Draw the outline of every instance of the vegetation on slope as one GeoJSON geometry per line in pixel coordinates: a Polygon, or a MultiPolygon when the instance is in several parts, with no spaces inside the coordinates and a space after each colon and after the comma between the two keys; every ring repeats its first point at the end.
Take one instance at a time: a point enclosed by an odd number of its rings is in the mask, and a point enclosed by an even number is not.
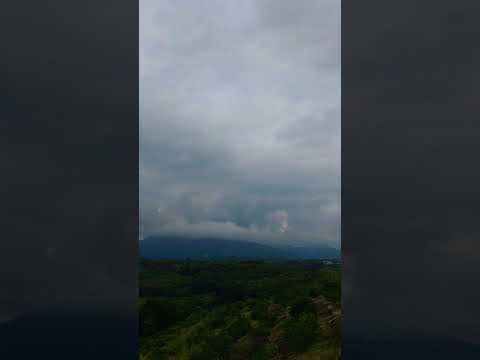
{"type": "Polygon", "coordinates": [[[340,265],[326,265],[319,261],[286,261],[282,262],[256,261],[183,261],[165,260],[159,261],[141,260],[139,309],[140,313],[140,359],[149,360],[167,359],[204,360],[227,359],[233,360],[292,359],[340,359],[340,265]]]}

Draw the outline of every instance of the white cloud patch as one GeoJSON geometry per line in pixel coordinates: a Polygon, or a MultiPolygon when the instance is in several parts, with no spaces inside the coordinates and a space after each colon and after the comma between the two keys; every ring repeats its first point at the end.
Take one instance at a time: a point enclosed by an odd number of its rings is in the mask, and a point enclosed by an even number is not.
{"type": "Polygon", "coordinates": [[[284,233],[288,230],[289,230],[288,219],[288,212],[284,210],[277,210],[272,212],[267,215],[267,220],[271,230],[275,232],[284,233]]]}

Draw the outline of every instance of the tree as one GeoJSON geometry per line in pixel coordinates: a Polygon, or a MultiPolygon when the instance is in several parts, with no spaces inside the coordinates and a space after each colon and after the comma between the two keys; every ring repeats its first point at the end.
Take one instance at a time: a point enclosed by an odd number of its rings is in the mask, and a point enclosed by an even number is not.
{"type": "Polygon", "coordinates": [[[290,314],[294,317],[298,317],[302,314],[311,314],[315,315],[316,313],[315,305],[311,299],[307,297],[303,297],[296,299],[293,303],[290,310],[290,314]]]}
{"type": "Polygon", "coordinates": [[[288,353],[299,353],[307,350],[314,341],[317,336],[319,328],[317,320],[312,314],[302,314],[299,319],[292,319],[286,323],[284,335],[281,342],[281,348],[288,353]]]}
{"type": "Polygon", "coordinates": [[[228,335],[232,337],[233,339],[237,339],[243,336],[249,332],[250,326],[249,322],[245,318],[241,317],[240,318],[235,320],[227,329],[227,331],[228,335]]]}

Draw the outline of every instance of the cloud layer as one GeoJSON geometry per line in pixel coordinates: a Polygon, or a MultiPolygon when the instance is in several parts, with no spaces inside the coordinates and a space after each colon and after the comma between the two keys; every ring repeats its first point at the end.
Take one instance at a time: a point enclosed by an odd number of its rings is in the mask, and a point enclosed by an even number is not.
{"type": "Polygon", "coordinates": [[[306,238],[320,242],[340,244],[340,2],[335,0],[311,1],[217,1],[199,2],[146,0],[140,3],[140,205],[141,237],[164,231],[180,231],[191,234],[206,233],[227,236],[257,237],[261,234],[282,238],[306,238]]]}

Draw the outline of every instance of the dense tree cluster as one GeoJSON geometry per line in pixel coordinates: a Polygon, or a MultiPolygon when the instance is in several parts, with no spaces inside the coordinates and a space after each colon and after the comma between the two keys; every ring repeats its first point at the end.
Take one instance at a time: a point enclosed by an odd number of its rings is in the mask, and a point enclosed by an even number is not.
{"type": "Polygon", "coordinates": [[[300,354],[305,358],[340,359],[340,265],[326,265],[319,261],[241,261],[237,260],[195,261],[191,260],[175,261],[170,260],[154,261],[141,260],[139,309],[140,321],[140,358],[144,360],[169,359],[202,360],[222,359],[239,360],[294,359],[300,354]]]}

